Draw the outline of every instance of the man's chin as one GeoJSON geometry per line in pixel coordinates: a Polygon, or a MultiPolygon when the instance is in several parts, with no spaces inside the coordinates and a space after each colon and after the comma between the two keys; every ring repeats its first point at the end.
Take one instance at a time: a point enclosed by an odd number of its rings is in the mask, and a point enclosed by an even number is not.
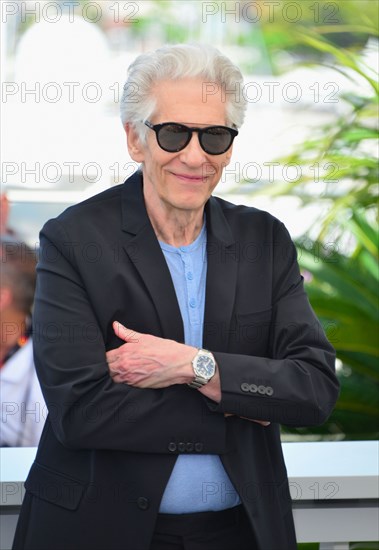
{"type": "Polygon", "coordinates": [[[186,210],[197,210],[203,207],[208,200],[211,195],[212,190],[208,189],[207,190],[203,189],[195,189],[189,190],[189,189],[181,193],[177,193],[173,198],[172,204],[181,209],[186,210]]]}

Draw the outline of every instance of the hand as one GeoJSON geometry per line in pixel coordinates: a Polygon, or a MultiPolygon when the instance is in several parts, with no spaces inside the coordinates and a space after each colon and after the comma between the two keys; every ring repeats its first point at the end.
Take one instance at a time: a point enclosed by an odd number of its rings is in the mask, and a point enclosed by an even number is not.
{"type": "Polygon", "coordinates": [[[126,342],[118,348],[107,352],[106,356],[111,376],[116,383],[125,383],[132,386],[142,388],[161,388],[176,384],[190,383],[193,378],[193,373],[191,362],[197,353],[197,349],[171,340],[133,331],[127,328],[115,320],[113,327],[116,335],[126,342]]]}
{"type": "MultiPolygon", "coordinates": [[[[248,418],[243,416],[240,416],[238,417],[246,420],[260,424],[265,427],[271,424],[270,423],[269,421],[263,421],[251,419],[248,418]]],[[[238,416],[231,413],[224,413],[224,416],[227,417],[234,416],[238,416]]]]}

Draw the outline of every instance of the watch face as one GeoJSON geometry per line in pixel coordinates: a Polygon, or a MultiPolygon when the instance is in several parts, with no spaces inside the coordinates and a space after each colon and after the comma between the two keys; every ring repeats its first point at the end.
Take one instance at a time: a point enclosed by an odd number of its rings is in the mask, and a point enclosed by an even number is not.
{"type": "Polygon", "coordinates": [[[214,372],[214,362],[212,358],[210,356],[201,354],[197,357],[196,364],[196,374],[206,379],[207,379],[213,376],[214,372]]]}

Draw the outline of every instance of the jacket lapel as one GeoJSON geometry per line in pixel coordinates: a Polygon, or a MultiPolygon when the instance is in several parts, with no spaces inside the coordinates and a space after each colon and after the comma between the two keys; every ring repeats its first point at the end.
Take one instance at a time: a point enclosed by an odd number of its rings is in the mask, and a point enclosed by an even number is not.
{"type": "Polygon", "coordinates": [[[122,194],[122,229],[125,233],[124,248],[142,279],[153,302],[160,322],[162,331],[161,337],[170,338],[180,342],[184,342],[184,332],[182,319],[170,273],[165,259],[147,214],[142,191],[142,174],[138,171],[124,183],[122,194]]]}
{"type": "Polygon", "coordinates": [[[215,198],[211,197],[206,206],[207,232],[207,257],[208,261],[207,272],[206,295],[203,338],[204,347],[213,351],[227,351],[232,312],[235,298],[238,268],[238,259],[235,240],[220,204],[215,198]]]}
{"type": "MultiPolygon", "coordinates": [[[[124,183],[122,195],[122,229],[125,233],[124,248],[144,282],[156,309],[162,327],[162,336],[184,343],[184,330],[180,311],[170,273],[160,246],[148,217],[144,203],[142,187],[142,174],[138,171],[124,183]]],[[[207,224],[207,272],[203,340],[203,346],[213,351],[227,351],[229,330],[235,297],[238,263],[235,246],[235,241],[220,204],[215,198],[211,197],[205,207],[207,224]]]]}

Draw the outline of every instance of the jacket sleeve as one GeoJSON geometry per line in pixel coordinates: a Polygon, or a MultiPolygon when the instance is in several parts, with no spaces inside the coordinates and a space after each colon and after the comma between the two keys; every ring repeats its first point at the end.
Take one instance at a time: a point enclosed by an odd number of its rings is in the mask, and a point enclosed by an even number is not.
{"type": "MultiPolygon", "coordinates": [[[[152,453],[176,453],[180,441],[200,452],[219,453],[225,451],[225,421],[219,414],[210,415],[201,395],[181,386],[173,386],[162,389],[141,389],[114,383],[109,374],[106,358],[106,324],[109,328],[114,319],[100,319],[102,313],[94,309],[92,297],[94,292],[102,293],[102,281],[98,280],[94,290],[83,283],[83,270],[96,269],[96,263],[83,266],[83,243],[74,242],[69,236],[65,226],[56,220],[50,220],[41,231],[39,260],[37,268],[37,283],[33,319],[33,335],[35,365],[49,413],[49,421],[58,440],[67,448],[92,449],[113,449],[152,453]]],[[[115,296],[115,308],[120,307],[120,298],[115,296]]],[[[122,343],[118,341],[113,348],[122,343]]]]}
{"type": "Polygon", "coordinates": [[[309,426],[322,424],[329,416],[336,402],[339,391],[339,384],[335,374],[335,353],[309,303],[297,263],[296,250],[284,225],[278,222],[272,256],[272,314],[269,330],[269,357],[264,357],[225,353],[215,353],[221,380],[222,399],[217,407],[208,400],[208,405],[212,410],[231,413],[251,419],[264,420],[295,426],[309,426]]]}

